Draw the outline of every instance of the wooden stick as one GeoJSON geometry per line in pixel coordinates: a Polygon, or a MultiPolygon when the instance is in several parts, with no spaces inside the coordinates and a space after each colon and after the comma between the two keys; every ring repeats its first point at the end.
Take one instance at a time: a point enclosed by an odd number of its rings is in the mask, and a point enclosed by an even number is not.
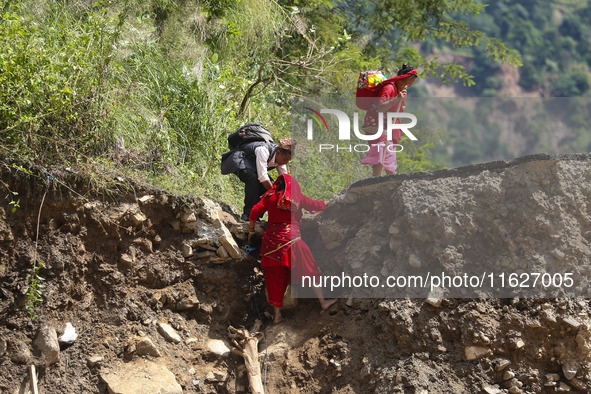
{"type": "Polygon", "coordinates": [[[240,355],[244,358],[247,372],[250,389],[253,394],[264,394],[264,390],[262,382],[260,367],[258,360],[258,343],[262,334],[258,331],[261,325],[261,321],[257,319],[253,328],[250,333],[246,328],[238,329],[231,326],[228,328],[229,336],[236,348],[232,349],[232,352],[240,355]]]}
{"type": "MultiPolygon", "coordinates": [[[[382,167],[385,163],[386,153],[386,151],[388,147],[388,140],[386,139],[385,143],[384,150],[382,153],[382,157],[380,161],[380,162],[382,165],[382,167]]],[[[401,101],[398,107],[397,112],[400,112],[401,106],[402,108],[403,101],[401,101]]],[[[396,122],[398,118],[393,118],[393,124],[396,124],[396,122]]],[[[387,135],[387,132],[382,133],[387,135]]],[[[406,89],[403,90],[406,91],[406,89]]]]}
{"type": "Polygon", "coordinates": [[[30,384],[32,392],[32,394],[38,394],[37,379],[36,370],[35,365],[30,365],[29,372],[30,384]]]}

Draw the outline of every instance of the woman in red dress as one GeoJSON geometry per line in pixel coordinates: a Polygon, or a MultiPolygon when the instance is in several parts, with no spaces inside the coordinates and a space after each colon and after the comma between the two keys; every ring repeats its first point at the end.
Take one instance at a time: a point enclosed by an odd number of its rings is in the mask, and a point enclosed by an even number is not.
{"type": "MultiPolygon", "coordinates": [[[[288,285],[291,281],[292,273],[294,278],[300,278],[305,275],[310,277],[320,275],[319,267],[315,261],[309,248],[301,238],[300,231],[300,221],[303,214],[302,209],[313,212],[326,209],[324,201],[313,200],[302,194],[300,185],[294,178],[287,174],[283,174],[278,177],[272,188],[263,195],[259,203],[254,206],[250,214],[249,244],[254,233],[255,223],[258,217],[268,211],[268,226],[263,235],[261,250],[262,260],[262,265],[265,275],[265,283],[270,303],[274,308],[274,323],[279,323],[282,319],[280,308],[283,304],[283,297],[288,285]]],[[[313,287],[314,292],[318,299],[324,311],[335,303],[336,299],[328,300],[324,299],[321,288],[313,287]]]]}
{"type": "MultiPolygon", "coordinates": [[[[367,112],[364,121],[363,131],[367,134],[375,134],[378,132],[379,120],[379,113],[396,112],[405,112],[406,89],[412,86],[417,78],[417,70],[405,64],[404,64],[396,77],[390,78],[379,84],[384,86],[379,91],[376,101],[367,112]]],[[[397,172],[396,150],[394,144],[398,144],[403,132],[399,129],[394,129],[392,135],[392,141],[388,141],[385,133],[387,125],[386,116],[383,115],[382,120],[384,133],[376,139],[370,142],[370,149],[368,153],[361,163],[371,165],[373,172],[373,176],[381,176],[383,168],[388,175],[393,174],[397,172]]],[[[400,119],[395,122],[400,124],[400,119]]]]}

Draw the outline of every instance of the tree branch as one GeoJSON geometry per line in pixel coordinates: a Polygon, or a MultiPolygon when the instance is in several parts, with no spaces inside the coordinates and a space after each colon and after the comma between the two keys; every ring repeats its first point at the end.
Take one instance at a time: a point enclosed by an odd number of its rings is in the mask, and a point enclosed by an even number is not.
{"type": "Polygon", "coordinates": [[[261,326],[261,321],[257,319],[250,333],[246,328],[238,329],[231,326],[228,327],[228,334],[236,348],[231,349],[233,353],[241,355],[244,359],[248,377],[250,389],[253,394],[263,394],[264,390],[261,377],[260,366],[258,360],[258,343],[262,334],[258,331],[261,326]]]}

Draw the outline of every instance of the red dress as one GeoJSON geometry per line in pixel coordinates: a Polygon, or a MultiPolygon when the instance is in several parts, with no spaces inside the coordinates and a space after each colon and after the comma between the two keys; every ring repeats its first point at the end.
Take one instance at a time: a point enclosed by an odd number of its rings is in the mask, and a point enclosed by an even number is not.
{"type": "Polygon", "coordinates": [[[286,289],[292,278],[296,281],[300,281],[302,276],[315,276],[321,273],[317,264],[308,246],[301,240],[300,227],[300,221],[303,214],[302,209],[309,211],[320,211],[326,208],[324,201],[313,200],[302,194],[298,182],[287,174],[283,174],[275,182],[273,188],[269,190],[253,208],[250,215],[250,219],[255,220],[265,212],[268,212],[268,228],[264,231],[261,249],[262,261],[262,267],[265,271],[265,282],[270,304],[279,307],[283,305],[283,297],[286,289]],[[284,190],[277,190],[282,177],[286,185],[284,190]]]}
{"type": "MultiPolygon", "coordinates": [[[[361,163],[371,165],[382,164],[385,169],[393,173],[397,173],[397,166],[396,151],[394,144],[398,144],[403,132],[399,129],[394,129],[392,133],[392,141],[387,141],[387,137],[383,134],[376,139],[370,142],[370,149],[361,163]]],[[[380,91],[378,104],[388,101],[400,94],[393,83],[385,86],[380,91]]],[[[379,123],[379,116],[375,107],[371,107],[366,114],[364,122],[364,128],[368,126],[377,127],[379,123]]],[[[393,106],[385,112],[403,112],[404,104],[404,99],[402,102],[398,102],[392,105],[393,106]]],[[[387,128],[387,121],[385,113],[382,120],[384,132],[387,128]]],[[[400,124],[400,119],[395,122],[400,124]]]]}
{"type": "MultiPolygon", "coordinates": [[[[393,144],[398,144],[401,138],[403,133],[401,129],[394,129],[392,132],[392,141],[387,141],[386,135],[382,134],[374,140],[369,141],[370,149],[361,163],[371,165],[383,164],[384,169],[393,173],[397,173],[396,149],[393,144]]],[[[400,92],[396,86],[396,82],[418,74],[415,69],[405,74],[388,79],[379,84],[376,88],[380,89],[375,99],[373,104],[367,111],[364,121],[363,128],[369,127],[376,128],[379,126],[379,115],[376,106],[389,101],[398,96],[400,92]]],[[[387,112],[405,112],[405,98],[400,101],[395,103],[387,110],[385,111],[382,117],[382,129],[384,133],[387,129],[387,112]]],[[[395,123],[400,124],[402,120],[396,119],[395,123]]],[[[375,134],[377,130],[369,132],[367,134],[375,134]]]]}
{"type": "MultiPolygon", "coordinates": [[[[391,83],[384,86],[379,92],[376,104],[381,104],[391,100],[399,95],[399,91],[394,83],[391,83]]],[[[371,106],[368,110],[364,119],[364,128],[370,126],[377,127],[379,122],[379,115],[375,106],[371,106]]],[[[401,102],[396,102],[387,110],[386,110],[382,118],[383,131],[387,130],[387,119],[385,113],[390,112],[404,112],[405,103],[405,99],[402,99],[401,102]]],[[[402,136],[402,129],[394,129],[392,133],[392,142],[397,143],[399,142],[402,136]]],[[[387,137],[384,133],[371,143],[374,143],[386,141],[387,137]]],[[[402,123],[399,119],[395,123],[402,123]]]]}

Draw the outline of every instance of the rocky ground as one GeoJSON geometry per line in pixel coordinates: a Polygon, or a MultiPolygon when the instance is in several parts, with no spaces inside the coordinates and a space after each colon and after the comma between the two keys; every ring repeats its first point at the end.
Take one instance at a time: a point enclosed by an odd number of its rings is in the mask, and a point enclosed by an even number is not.
{"type": "MultiPolygon", "coordinates": [[[[95,195],[82,180],[56,171],[38,178],[4,164],[1,173],[7,196],[0,206],[0,390],[7,393],[28,392],[30,365],[37,367],[39,393],[249,392],[243,358],[229,351],[228,326],[251,328],[257,318],[264,322],[259,361],[268,393],[332,392],[337,393],[542,393],[559,391],[590,392],[591,321],[589,317],[588,282],[582,279],[573,295],[535,297],[517,292],[504,297],[458,298],[448,293],[417,298],[349,298],[349,292],[330,309],[322,312],[316,300],[301,298],[283,313],[287,320],[272,326],[258,262],[242,250],[247,229],[228,208],[199,197],[179,197],[138,185],[108,194],[95,195]],[[44,284],[41,302],[33,305],[29,288],[40,288],[35,282],[44,284]],[[44,264],[35,276],[33,269],[36,262],[44,264]]],[[[590,221],[587,206],[591,158],[584,155],[555,157],[543,156],[436,172],[380,178],[360,182],[332,200],[326,212],[306,218],[304,229],[325,273],[337,266],[354,275],[367,267],[370,274],[385,275],[396,272],[396,266],[407,266],[415,270],[439,266],[457,273],[477,260],[485,268],[500,262],[510,267],[527,260],[537,269],[553,265],[575,270],[584,279],[589,262],[590,221]]]]}

